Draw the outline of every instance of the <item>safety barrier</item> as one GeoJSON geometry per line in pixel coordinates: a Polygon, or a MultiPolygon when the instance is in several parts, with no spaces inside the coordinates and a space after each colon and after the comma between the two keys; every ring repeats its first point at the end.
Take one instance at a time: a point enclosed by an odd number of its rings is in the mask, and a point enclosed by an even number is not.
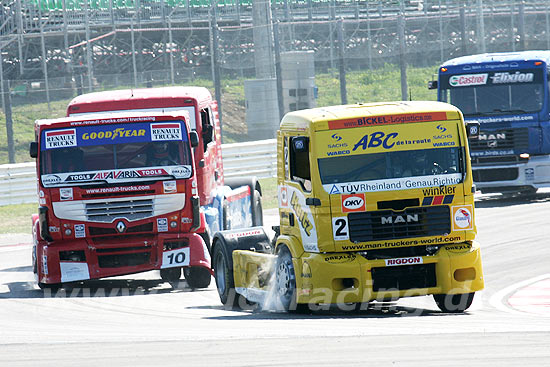
{"type": "MultiPolygon", "coordinates": [[[[276,139],[222,145],[222,154],[224,165],[224,177],[249,176],[255,176],[259,178],[275,177],[276,173],[276,139]]],[[[29,203],[33,203],[37,202],[37,197],[36,190],[37,184],[35,166],[35,162],[29,162],[25,163],[0,165],[0,206],[14,204],[29,203]]]]}

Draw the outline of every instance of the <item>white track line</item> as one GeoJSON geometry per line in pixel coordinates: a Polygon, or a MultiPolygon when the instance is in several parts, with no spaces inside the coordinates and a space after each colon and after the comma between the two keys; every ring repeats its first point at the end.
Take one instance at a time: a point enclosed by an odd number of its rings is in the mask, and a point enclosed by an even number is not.
{"type": "MultiPolygon", "coordinates": [[[[521,288],[528,286],[542,280],[550,278],[550,274],[546,274],[540,276],[525,280],[511,285],[501,290],[496,293],[490,298],[490,302],[491,306],[501,311],[514,314],[521,315],[531,314],[526,312],[517,310],[511,307],[506,305],[506,301],[505,298],[521,288]]],[[[533,316],[541,316],[543,315],[537,314],[532,314],[533,316]]]]}

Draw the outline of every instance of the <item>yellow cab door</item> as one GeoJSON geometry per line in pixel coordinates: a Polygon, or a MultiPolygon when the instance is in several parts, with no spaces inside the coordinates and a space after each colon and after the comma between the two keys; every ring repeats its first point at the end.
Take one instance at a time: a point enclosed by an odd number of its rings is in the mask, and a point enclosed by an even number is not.
{"type": "Polygon", "coordinates": [[[314,253],[332,251],[334,246],[331,240],[325,242],[326,236],[322,234],[324,229],[330,229],[330,204],[327,195],[323,193],[323,188],[318,185],[312,185],[315,181],[314,175],[317,170],[312,166],[316,161],[309,136],[297,134],[279,135],[279,147],[284,153],[280,156],[278,182],[280,219],[281,223],[281,234],[288,235],[299,239],[305,251],[314,253]]]}

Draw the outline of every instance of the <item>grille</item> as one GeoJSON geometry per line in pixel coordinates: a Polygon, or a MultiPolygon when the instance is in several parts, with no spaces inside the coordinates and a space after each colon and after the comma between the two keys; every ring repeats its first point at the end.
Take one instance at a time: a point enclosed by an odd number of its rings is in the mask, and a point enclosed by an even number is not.
{"type": "Polygon", "coordinates": [[[522,158],[518,156],[508,155],[506,156],[482,157],[472,157],[471,160],[473,165],[479,165],[500,164],[510,164],[525,163],[529,161],[529,158],[522,158]]]}
{"type": "Polygon", "coordinates": [[[404,290],[418,288],[428,288],[437,286],[435,271],[435,264],[412,265],[405,265],[389,267],[372,268],[373,286],[373,291],[377,292],[387,290],[404,290]]]}
{"type": "MultiPolygon", "coordinates": [[[[93,226],[89,226],[89,232],[91,236],[115,235],[119,233],[113,228],[97,227],[93,226]]],[[[123,233],[151,232],[153,229],[153,223],[146,223],[141,225],[130,227],[123,233]]]]}
{"type": "Polygon", "coordinates": [[[95,250],[98,254],[101,253],[109,253],[113,254],[123,252],[138,251],[142,252],[151,250],[152,246],[148,245],[143,246],[122,247],[116,248],[99,248],[95,250]]]}
{"type": "Polygon", "coordinates": [[[529,147],[528,132],[528,128],[518,128],[516,129],[509,129],[492,132],[487,132],[481,131],[479,135],[480,138],[469,140],[470,150],[473,151],[495,151],[515,149],[516,150],[525,150],[529,147]]]}
{"type": "Polygon", "coordinates": [[[484,169],[482,170],[473,170],[473,178],[475,182],[485,182],[504,181],[508,181],[517,180],[519,173],[518,168],[511,167],[513,168],[484,169]]]}
{"type": "Polygon", "coordinates": [[[131,221],[147,218],[153,216],[153,199],[137,199],[133,200],[108,202],[86,203],[85,206],[86,216],[89,221],[100,222],[111,222],[116,218],[124,218],[131,221]]]}
{"type": "Polygon", "coordinates": [[[353,242],[364,242],[378,240],[384,240],[415,237],[442,235],[450,233],[450,211],[448,206],[428,206],[430,207],[409,208],[403,211],[394,211],[390,210],[367,212],[349,213],[348,220],[350,231],[350,240],[353,242]]]}
{"type": "Polygon", "coordinates": [[[148,263],[150,259],[150,252],[143,252],[145,253],[122,254],[110,255],[106,255],[98,256],[98,262],[100,268],[117,268],[121,267],[142,265],[148,263]]]}

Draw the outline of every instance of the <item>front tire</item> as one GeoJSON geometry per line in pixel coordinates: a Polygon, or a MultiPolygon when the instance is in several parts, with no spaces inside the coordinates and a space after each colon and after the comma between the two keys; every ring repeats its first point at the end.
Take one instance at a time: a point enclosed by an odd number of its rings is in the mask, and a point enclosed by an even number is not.
{"type": "Polygon", "coordinates": [[[161,269],[160,272],[161,279],[168,282],[173,282],[178,281],[181,277],[181,268],[177,267],[173,268],[161,269]]]}
{"type": "Polygon", "coordinates": [[[468,309],[472,304],[475,292],[470,293],[450,295],[446,294],[434,294],[433,296],[436,303],[442,312],[449,313],[461,313],[468,309]]]}
{"type": "Polygon", "coordinates": [[[305,304],[297,304],[296,299],[297,294],[295,270],[292,260],[292,256],[287,247],[282,247],[278,254],[275,271],[275,295],[278,302],[275,306],[289,312],[304,313],[309,311],[309,305],[305,304]]]}
{"type": "Polygon", "coordinates": [[[37,282],[38,286],[41,290],[45,290],[56,291],[62,288],[62,283],[45,283],[37,282]]]}
{"type": "Polygon", "coordinates": [[[220,300],[225,306],[231,309],[239,309],[241,302],[245,302],[240,294],[236,293],[235,289],[233,273],[230,267],[230,260],[221,245],[219,244],[214,248],[213,257],[214,276],[220,300]]]}
{"type": "Polygon", "coordinates": [[[192,288],[207,288],[210,284],[211,280],[211,276],[210,271],[206,268],[199,266],[194,267],[188,267],[184,268],[183,272],[188,285],[192,288]]]}

